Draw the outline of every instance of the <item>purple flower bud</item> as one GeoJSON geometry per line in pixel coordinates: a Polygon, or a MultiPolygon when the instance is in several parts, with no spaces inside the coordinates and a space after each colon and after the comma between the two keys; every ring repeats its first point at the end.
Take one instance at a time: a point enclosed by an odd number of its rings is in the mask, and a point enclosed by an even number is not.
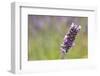
{"type": "Polygon", "coordinates": [[[79,25],[75,25],[77,24],[72,23],[70,28],[67,34],[65,35],[64,40],[62,45],[61,43],[61,48],[60,48],[63,53],[67,53],[70,48],[72,47],[76,36],[81,28],[81,26],[79,25]]]}

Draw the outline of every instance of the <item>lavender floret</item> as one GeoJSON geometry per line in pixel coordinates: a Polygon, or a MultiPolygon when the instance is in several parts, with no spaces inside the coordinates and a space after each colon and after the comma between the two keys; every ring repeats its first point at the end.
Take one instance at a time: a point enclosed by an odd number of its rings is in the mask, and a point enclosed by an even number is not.
{"type": "Polygon", "coordinates": [[[60,47],[61,51],[61,52],[63,55],[67,53],[69,49],[73,46],[76,36],[81,28],[81,26],[79,25],[75,25],[77,24],[72,23],[70,28],[67,34],[65,35],[63,43],[61,45],[61,49],[60,47]]]}

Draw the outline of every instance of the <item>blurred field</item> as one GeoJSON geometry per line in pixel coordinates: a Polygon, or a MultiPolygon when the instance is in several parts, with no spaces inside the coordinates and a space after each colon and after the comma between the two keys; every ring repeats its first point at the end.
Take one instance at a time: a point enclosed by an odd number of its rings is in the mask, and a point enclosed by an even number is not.
{"type": "Polygon", "coordinates": [[[75,46],[71,48],[67,54],[66,55],[66,59],[72,59],[87,58],[88,56],[88,37],[87,30],[88,32],[87,28],[88,24],[87,26],[88,21],[87,17],[71,17],[65,16],[67,17],[57,16],[49,16],[29,15],[28,18],[28,60],[51,60],[60,59],[60,45],[63,41],[64,36],[70,26],[71,23],[74,22],[77,24],[79,24],[83,27],[82,28],[80,32],[77,36],[75,42],[75,46]]]}

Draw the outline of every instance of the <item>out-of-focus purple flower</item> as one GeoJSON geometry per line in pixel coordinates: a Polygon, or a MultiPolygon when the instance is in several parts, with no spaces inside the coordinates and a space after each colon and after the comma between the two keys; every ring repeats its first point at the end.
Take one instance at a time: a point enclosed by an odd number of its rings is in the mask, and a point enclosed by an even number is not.
{"type": "Polygon", "coordinates": [[[61,48],[61,52],[63,56],[62,59],[64,56],[64,54],[66,54],[70,48],[74,45],[74,41],[76,36],[81,28],[81,26],[79,25],[75,25],[77,24],[72,23],[68,32],[65,36],[62,44],[61,45],[60,50],[61,48]]]}

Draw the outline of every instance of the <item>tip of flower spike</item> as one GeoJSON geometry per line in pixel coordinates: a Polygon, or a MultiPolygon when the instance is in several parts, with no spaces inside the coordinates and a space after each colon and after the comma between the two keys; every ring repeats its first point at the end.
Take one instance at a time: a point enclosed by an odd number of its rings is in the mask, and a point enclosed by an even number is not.
{"type": "Polygon", "coordinates": [[[73,27],[78,30],[82,29],[81,28],[81,26],[80,25],[76,25],[76,24],[72,22],[71,27],[69,28],[73,28],[73,27]]]}
{"type": "Polygon", "coordinates": [[[79,26],[77,25],[76,24],[72,22],[71,27],[72,28],[73,27],[77,28],[79,26]]]}

